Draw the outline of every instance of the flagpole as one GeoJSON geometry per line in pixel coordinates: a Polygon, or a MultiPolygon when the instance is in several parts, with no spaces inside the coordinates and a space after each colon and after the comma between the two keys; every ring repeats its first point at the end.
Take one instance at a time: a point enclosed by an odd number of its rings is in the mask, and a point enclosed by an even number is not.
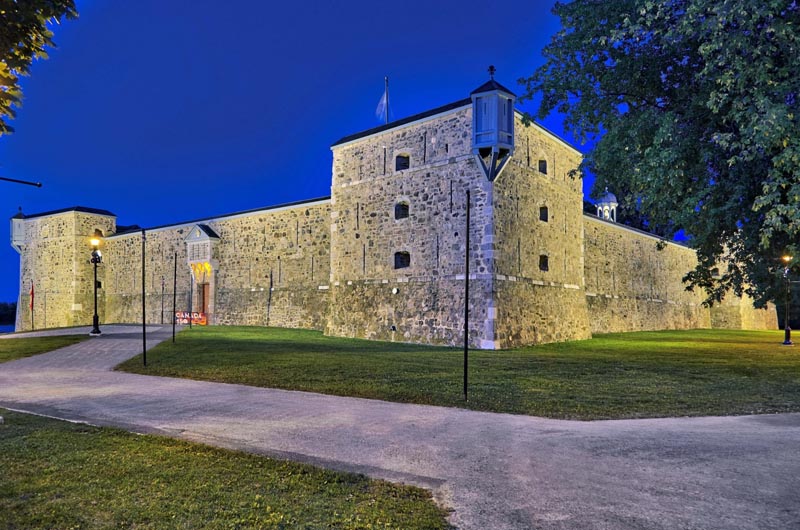
{"type": "Polygon", "coordinates": [[[388,124],[389,122],[389,99],[388,80],[388,76],[385,76],[385,92],[386,98],[385,119],[385,123],[388,124]]]}

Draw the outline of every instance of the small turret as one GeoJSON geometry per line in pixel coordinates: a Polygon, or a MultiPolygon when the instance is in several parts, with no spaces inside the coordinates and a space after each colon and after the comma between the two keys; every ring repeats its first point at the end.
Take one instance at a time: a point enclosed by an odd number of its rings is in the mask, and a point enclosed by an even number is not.
{"type": "Polygon", "coordinates": [[[494,80],[495,67],[489,66],[490,80],[482,85],[471,93],[473,108],[473,120],[472,151],[488,179],[493,182],[499,175],[514,152],[514,109],[515,95],[509,90],[494,80]]]}
{"type": "Polygon", "coordinates": [[[597,212],[597,216],[607,221],[616,222],[618,202],[616,196],[610,192],[606,186],[604,194],[596,204],[597,212]]]}
{"type": "Polygon", "coordinates": [[[11,218],[11,245],[18,253],[22,252],[21,248],[25,241],[25,225],[24,227],[25,216],[22,212],[22,208],[19,206],[19,212],[11,218]]]}

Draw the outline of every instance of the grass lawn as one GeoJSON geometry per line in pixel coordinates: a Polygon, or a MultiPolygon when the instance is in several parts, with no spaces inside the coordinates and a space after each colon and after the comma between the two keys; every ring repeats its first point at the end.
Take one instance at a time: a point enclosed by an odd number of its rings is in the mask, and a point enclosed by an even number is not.
{"type": "Polygon", "coordinates": [[[8,338],[0,339],[0,363],[54,350],[63,347],[71,345],[89,339],[88,335],[65,335],[63,336],[35,337],[23,338],[8,338]]]}
{"type": "Polygon", "coordinates": [[[114,528],[161,529],[167,528],[242,529],[248,528],[271,529],[446,529],[445,512],[435,506],[426,490],[368,479],[364,476],[327,471],[309,466],[153,436],[141,436],[114,429],[98,428],[0,410],[5,422],[0,428],[0,526],[5,529],[76,528],[114,528]]]}
{"type": "Polygon", "coordinates": [[[440,405],[559,418],[585,419],[655,417],[693,415],[722,415],[800,411],[800,346],[782,347],[782,331],[758,332],[711,330],[668,331],[609,334],[588,340],[501,351],[470,351],[469,402],[462,401],[463,352],[455,349],[327,337],[314,331],[272,328],[216,326],[182,331],[174,345],[168,340],[148,353],[148,367],[142,367],[140,356],[117,367],[132,372],[380,399],[391,401],[440,405]]]}

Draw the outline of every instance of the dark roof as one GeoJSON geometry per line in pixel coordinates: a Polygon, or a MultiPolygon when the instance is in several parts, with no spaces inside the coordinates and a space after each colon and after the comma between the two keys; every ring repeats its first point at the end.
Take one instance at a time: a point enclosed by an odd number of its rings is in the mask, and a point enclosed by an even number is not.
{"type": "Polygon", "coordinates": [[[106,210],[91,208],[80,206],[71,207],[33,214],[26,215],[19,213],[12,218],[21,218],[18,216],[22,215],[22,218],[28,219],[38,217],[58,214],[72,211],[86,213],[116,217],[114,213],[106,210]]]}
{"type": "Polygon", "coordinates": [[[198,228],[204,232],[208,237],[219,239],[219,237],[217,233],[207,225],[205,224],[197,224],[198,228]]]}
{"type": "Polygon", "coordinates": [[[490,92],[496,90],[500,90],[515,96],[515,94],[511,91],[493,79],[492,79],[471,92],[470,95],[473,95],[477,93],[490,92]]]}
{"type": "Polygon", "coordinates": [[[141,226],[135,224],[133,225],[117,225],[117,232],[115,233],[130,232],[137,231],[141,231],[141,226]]]}
{"type": "Polygon", "coordinates": [[[332,144],[332,147],[381,132],[438,114],[465,106],[471,104],[471,99],[467,98],[417,114],[370,129],[344,137],[332,144]]]}
{"type": "MultiPolygon", "coordinates": [[[[286,203],[265,207],[235,212],[197,219],[181,222],[167,224],[146,228],[146,231],[176,226],[192,224],[197,224],[202,227],[199,223],[205,221],[258,212],[301,205],[330,199],[330,195],[306,200],[286,203]]],[[[122,235],[128,232],[118,231],[109,238],[118,235],[122,235]]],[[[219,237],[209,228],[211,232],[210,236],[215,237],[219,237]]],[[[134,231],[141,231],[142,229],[137,227],[134,231]]]]}

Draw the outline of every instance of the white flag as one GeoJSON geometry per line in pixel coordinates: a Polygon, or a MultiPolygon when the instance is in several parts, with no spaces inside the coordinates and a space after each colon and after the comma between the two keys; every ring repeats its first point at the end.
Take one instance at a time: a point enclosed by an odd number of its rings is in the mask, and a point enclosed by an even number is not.
{"type": "Polygon", "coordinates": [[[388,92],[387,88],[379,101],[375,113],[376,117],[382,121],[388,122],[387,112],[388,92]]]}

